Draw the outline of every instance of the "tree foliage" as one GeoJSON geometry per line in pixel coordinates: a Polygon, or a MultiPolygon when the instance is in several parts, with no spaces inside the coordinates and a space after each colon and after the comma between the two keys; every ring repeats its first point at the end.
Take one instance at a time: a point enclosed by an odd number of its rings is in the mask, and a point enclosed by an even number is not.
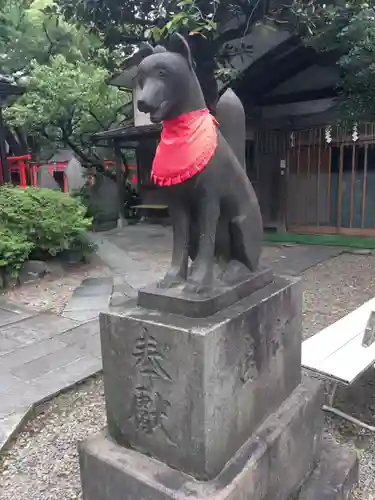
{"type": "Polygon", "coordinates": [[[53,9],[54,4],[49,0],[0,0],[0,53],[2,61],[2,72],[17,78],[22,77],[27,90],[23,97],[6,110],[6,119],[11,125],[22,128],[32,140],[33,153],[45,158],[61,146],[72,148],[85,164],[95,165],[102,170],[100,158],[92,148],[91,135],[117,124],[123,117],[122,110],[129,99],[127,95],[108,85],[107,80],[117,64],[117,53],[105,47],[97,35],[64,20],[60,14],[53,9]]]}
{"type": "Polygon", "coordinates": [[[258,0],[168,0],[160,2],[153,0],[125,0],[120,2],[112,0],[57,0],[66,18],[82,24],[93,32],[101,35],[107,47],[119,49],[125,54],[132,51],[135,45],[145,40],[158,43],[175,31],[188,36],[196,64],[197,73],[209,107],[214,108],[217,96],[217,88],[215,80],[218,70],[221,75],[226,74],[227,63],[230,56],[243,54],[252,50],[244,41],[237,46],[229,42],[238,39],[244,40],[255,23],[267,16],[280,22],[284,22],[291,12],[285,5],[277,2],[258,0]]]}
{"type": "Polygon", "coordinates": [[[374,2],[366,2],[362,0],[351,0],[344,2],[314,2],[314,8],[310,7],[310,11],[306,6],[300,14],[306,19],[308,30],[304,41],[319,51],[325,52],[329,51],[336,55],[337,63],[340,69],[339,95],[338,100],[342,121],[375,120],[375,17],[374,2]]]}
{"type": "Polygon", "coordinates": [[[94,60],[101,64],[114,65],[109,54],[98,37],[75,25],[64,21],[61,16],[51,13],[45,13],[52,9],[53,5],[47,0],[1,0],[0,5],[0,38],[1,70],[3,74],[26,73],[34,60],[41,64],[48,64],[51,58],[59,54],[63,54],[70,63],[79,60],[94,60]]]}
{"type": "Polygon", "coordinates": [[[115,0],[56,0],[67,19],[73,19],[95,33],[99,33],[108,47],[119,48],[125,53],[132,50],[134,45],[145,39],[157,42],[175,30],[188,35],[197,66],[197,72],[209,105],[214,106],[217,93],[214,75],[222,77],[228,74],[228,59],[236,53],[250,52],[252,48],[243,43],[236,47],[227,42],[236,39],[243,40],[257,22],[264,19],[272,20],[282,28],[300,35],[306,44],[314,46],[317,50],[337,52],[337,62],[341,73],[339,101],[343,117],[373,119],[375,114],[374,84],[374,31],[375,21],[374,0],[291,0],[285,1],[273,0],[165,0],[160,2],[153,0],[125,0],[119,3],[115,0]]]}
{"type": "Polygon", "coordinates": [[[39,143],[47,147],[52,144],[56,147],[63,146],[71,148],[86,165],[94,164],[100,168],[100,159],[90,147],[92,135],[100,130],[106,130],[115,124],[119,124],[124,117],[122,111],[124,104],[124,94],[113,88],[108,86],[107,80],[109,76],[108,71],[91,62],[82,61],[68,62],[64,55],[60,54],[51,58],[48,65],[43,65],[33,61],[27,81],[27,91],[23,97],[7,110],[7,116],[11,123],[17,126],[23,126],[29,134],[39,137],[39,143]]]}

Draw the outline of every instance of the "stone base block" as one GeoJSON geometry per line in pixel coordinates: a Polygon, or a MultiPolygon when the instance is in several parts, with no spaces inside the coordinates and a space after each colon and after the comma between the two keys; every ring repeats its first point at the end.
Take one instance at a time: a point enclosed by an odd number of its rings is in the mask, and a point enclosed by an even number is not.
{"type": "Polygon", "coordinates": [[[138,297],[138,304],[145,308],[195,318],[203,318],[211,316],[221,310],[226,308],[248,296],[272,282],[274,278],[273,273],[270,269],[261,269],[250,275],[246,275],[238,282],[222,285],[208,293],[200,295],[193,294],[191,295],[183,291],[185,284],[168,289],[161,289],[155,284],[140,290],[138,297]]]}
{"type": "Polygon", "coordinates": [[[274,281],[242,300],[208,318],[190,318],[144,308],[131,301],[120,313],[102,314],[100,318],[104,381],[109,435],[119,444],[153,456],[172,467],[202,480],[213,479],[270,414],[291,394],[301,381],[301,322],[302,296],[300,283],[275,276],[274,281]]]}
{"type": "Polygon", "coordinates": [[[81,476],[84,500],[238,500],[323,500],[342,500],[348,498],[348,491],[357,478],[356,456],[334,445],[322,445],[323,416],[320,407],[323,397],[322,385],[317,381],[305,379],[275,414],[268,418],[253,436],[245,444],[215,479],[203,482],[176,470],[157,460],[130,449],[119,446],[105,433],[92,437],[80,445],[81,476]],[[316,467],[321,456],[323,461],[316,467]]]}
{"type": "Polygon", "coordinates": [[[298,500],[346,500],[350,498],[353,487],[357,484],[359,476],[357,452],[344,448],[331,441],[327,441],[324,445],[320,462],[309,479],[303,486],[298,496],[298,500]]]}

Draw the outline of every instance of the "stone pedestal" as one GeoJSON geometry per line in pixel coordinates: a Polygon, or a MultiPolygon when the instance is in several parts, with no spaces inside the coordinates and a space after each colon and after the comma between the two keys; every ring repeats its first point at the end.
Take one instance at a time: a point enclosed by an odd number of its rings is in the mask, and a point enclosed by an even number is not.
{"type": "MultiPolygon", "coordinates": [[[[140,293],[139,302],[129,303],[121,314],[102,314],[100,318],[105,392],[108,423],[108,431],[81,444],[80,453],[84,500],[163,499],[189,498],[212,499],[286,500],[300,492],[301,498],[321,498],[311,496],[311,481],[314,476],[314,491],[318,491],[319,461],[325,452],[328,461],[341,452],[337,447],[322,445],[323,416],[321,411],[322,387],[316,380],[301,380],[301,337],[302,292],[298,281],[273,276],[269,271],[262,270],[246,282],[228,287],[221,295],[208,296],[195,305],[193,300],[173,292],[163,292],[154,287],[140,293]],[[184,301],[189,303],[187,316],[182,315],[184,301]],[[207,318],[201,312],[217,309],[221,308],[207,318]],[[173,301],[168,299],[168,293],[174,293],[173,301]],[[242,297],[244,289],[250,293],[242,297]]],[[[356,472],[356,456],[343,451],[344,461],[335,460],[331,467],[333,482],[342,477],[342,484],[351,484],[356,472]]],[[[330,499],[346,497],[326,496],[330,499]]]]}
{"type": "Polygon", "coordinates": [[[104,380],[109,433],[119,444],[132,447],[142,452],[146,452],[174,467],[201,479],[211,478],[218,474],[225,464],[251,435],[259,424],[285,400],[300,382],[300,371],[301,294],[299,285],[280,278],[242,300],[208,318],[193,319],[138,307],[136,303],[121,315],[105,314],[101,315],[101,328],[104,380]]]}

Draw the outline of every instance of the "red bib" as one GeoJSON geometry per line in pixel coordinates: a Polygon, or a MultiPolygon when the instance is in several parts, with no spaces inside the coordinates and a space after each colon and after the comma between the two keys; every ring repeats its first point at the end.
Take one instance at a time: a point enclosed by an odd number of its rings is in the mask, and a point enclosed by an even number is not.
{"type": "Polygon", "coordinates": [[[169,186],[181,183],[192,177],[204,169],[207,165],[216,151],[217,145],[217,123],[214,117],[210,113],[208,109],[202,109],[182,115],[175,119],[164,121],[161,136],[161,140],[157,148],[153,163],[151,175],[152,180],[157,184],[163,186],[169,186]]]}

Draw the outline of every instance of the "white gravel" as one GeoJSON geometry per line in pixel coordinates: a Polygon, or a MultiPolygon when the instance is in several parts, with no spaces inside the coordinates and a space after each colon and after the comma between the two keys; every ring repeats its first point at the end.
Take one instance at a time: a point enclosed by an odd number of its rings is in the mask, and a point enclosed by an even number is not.
{"type": "MultiPolygon", "coordinates": [[[[103,389],[101,377],[97,377],[57,398],[44,406],[39,414],[28,423],[0,464],[0,500],[81,500],[78,458],[76,450],[77,442],[105,427],[105,414],[103,389]]],[[[303,277],[305,290],[304,313],[304,337],[312,335],[375,295],[375,256],[364,256],[344,254],[306,272],[303,277]]],[[[339,441],[356,448],[360,455],[360,486],[353,496],[353,500],[366,500],[375,499],[375,437],[339,420],[327,418],[326,432],[334,435],[339,441]]],[[[343,409],[352,412],[358,417],[375,424],[375,373],[371,373],[351,390],[340,391],[338,399],[343,409]]]]}
{"type": "Polygon", "coordinates": [[[20,434],[10,452],[6,454],[1,465],[2,473],[0,477],[0,500],[75,500],[81,498],[79,478],[79,468],[77,456],[77,442],[102,429],[105,425],[104,397],[102,381],[101,377],[96,377],[79,386],[74,390],[61,395],[53,401],[38,409],[38,415],[26,425],[24,431],[20,434]]]}

